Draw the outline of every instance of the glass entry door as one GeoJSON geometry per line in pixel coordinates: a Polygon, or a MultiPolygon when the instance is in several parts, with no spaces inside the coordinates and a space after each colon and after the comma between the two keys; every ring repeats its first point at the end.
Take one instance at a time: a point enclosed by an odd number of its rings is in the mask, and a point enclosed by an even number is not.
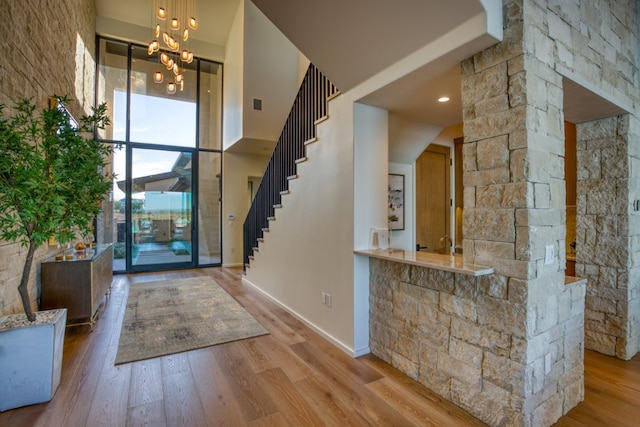
{"type": "Polygon", "coordinates": [[[194,265],[194,217],[192,151],[173,151],[158,149],[149,149],[133,148],[131,158],[131,183],[129,235],[131,236],[129,256],[129,261],[132,271],[151,270],[157,267],[168,268],[194,265]]]}

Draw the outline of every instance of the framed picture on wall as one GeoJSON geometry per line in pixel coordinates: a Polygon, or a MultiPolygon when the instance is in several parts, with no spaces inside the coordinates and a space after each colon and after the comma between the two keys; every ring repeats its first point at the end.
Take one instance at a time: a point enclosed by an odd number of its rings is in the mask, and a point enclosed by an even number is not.
{"type": "Polygon", "coordinates": [[[404,190],[405,184],[404,182],[405,176],[401,174],[389,174],[388,181],[388,222],[390,230],[405,230],[404,221],[405,217],[404,212],[404,190]]]}

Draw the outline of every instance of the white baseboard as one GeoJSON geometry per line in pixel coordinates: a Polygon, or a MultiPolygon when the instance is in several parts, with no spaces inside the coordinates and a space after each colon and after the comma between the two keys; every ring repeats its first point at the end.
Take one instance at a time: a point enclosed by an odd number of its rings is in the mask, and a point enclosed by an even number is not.
{"type": "Polygon", "coordinates": [[[224,263],[223,265],[222,263],[222,267],[227,268],[242,267],[243,265],[243,263],[224,263]]]}
{"type": "Polygon", "coordinates": [[[367,346],[362,348],[353,351],[352,357],[356,358],[362,356],[372,353],[369,347],[367,346]]]}
{"type": "Polygon", "coordinates": [[[248,285],[266,297],[271,301],[288,312],[300,321],[347,354],[354,358],[370,353],[369,346],[355,350],[334,337],[301,315],[270,295],[248,280],[243,277],[242,282],[248,285]]]}

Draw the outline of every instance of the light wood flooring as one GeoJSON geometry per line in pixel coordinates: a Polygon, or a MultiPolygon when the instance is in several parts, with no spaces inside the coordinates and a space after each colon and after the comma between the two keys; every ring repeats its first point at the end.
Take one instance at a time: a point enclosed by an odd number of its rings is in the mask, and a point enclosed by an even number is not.
{"type": "MultiPolygon", "coordinates": [[[[112,293],[93,332],[84,327],[68,328],[65,340],[62,380],[54,399],[50,402],[0,413],[0,426],[69,426],[393,426],[470,426],[483,424],[459,408],[441,398],[373,356],[352,359],[254,290],[241,283],[241,270],[220,268],[115,276],[112,293]],[[269,335],[164,357],[115,366],[114,362],[129,284],[133,282],[197,276],[211,275],[270,331],[269,335]]],[[[586,400],[559,421],[559,426],[640,426],[640,355],[627,363],[587,351],[586,358],[586,400]]]]}

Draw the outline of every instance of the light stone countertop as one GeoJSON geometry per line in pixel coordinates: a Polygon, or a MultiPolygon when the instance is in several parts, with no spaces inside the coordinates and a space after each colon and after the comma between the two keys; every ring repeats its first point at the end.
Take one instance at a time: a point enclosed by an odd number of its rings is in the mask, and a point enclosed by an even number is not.
{"type": "Polygon", "coordinates": [[[462,256],[445,255],[396,249],[389,250],[385,249],[378,249],[376,250],[355,250],[354,254],[385,260],[392,261],[424,267],[468,275],[477,276],[492,274],[495,270],[491,267],[463,263],[462,256]]]}

